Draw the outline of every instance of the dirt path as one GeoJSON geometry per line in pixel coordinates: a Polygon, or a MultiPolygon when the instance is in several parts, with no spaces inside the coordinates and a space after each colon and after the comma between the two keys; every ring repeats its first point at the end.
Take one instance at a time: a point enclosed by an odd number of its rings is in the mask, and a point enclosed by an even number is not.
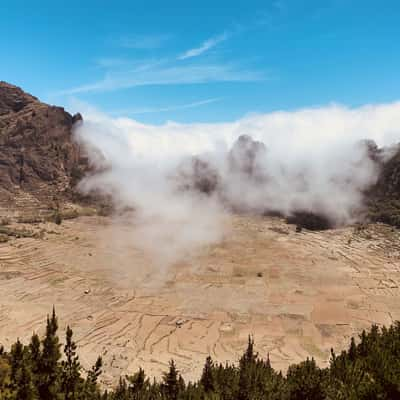
{"type": "Polygon", "coordinates": [[[248,335],[253,333],[259,353],[269,354],[274,368],[286,370],[289,364],[313,355],[322,366],[327,362],[331,346],[339,350],[348,343],[350,337],[372,323],[389,324],[400,317],[400,234],[379,224],[357,232],[352,228],[315,233],[308,232],[298,233],[278,219],[234,216],[230,224],[231,228],[223,242],[207,249],[196,257],[162,271],[150,267],[149,259],[135,247],[128,227],[111,225],[107,219],[94,217],[66,221],[60,226],[42,225],[47,232],[42,239],[16,239],[0,244],[0,343],[7,346],[18,336],[28,341],[32,332],[43,329],[46,315],[55,304],[60,320],[61,332],[68,323],[73,327],[83,364],[87,368],[100,353],[105,361],[104,384],[112,383],[121,374],[132,373],[142,366],[148,374],[158,376],[164,371],[170,359],[174,358],[186,379],[198,378],[207,354],[220,361],[236,362],[246,345],[248,335]]]}

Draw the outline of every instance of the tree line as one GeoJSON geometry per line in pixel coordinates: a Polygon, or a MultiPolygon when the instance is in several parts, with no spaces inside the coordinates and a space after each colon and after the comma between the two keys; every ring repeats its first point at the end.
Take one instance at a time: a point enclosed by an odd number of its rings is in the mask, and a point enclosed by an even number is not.
{"type": "Polygon", "coordinates": [[[249,336],[247,347],[237,364],[223,364],[214,362],[210,356],[206,358],[200,379],[195,382],[185,382],[178,370],[175,362],[171,360],[168,369],[159,381],[147,377],[143,369],[139,369],[134,375],[120,377],[119,382],[113,390],[102,390],[99,384],[99,377],[102,372],[102,360],[100,356],[89,371],[82,370],[72,329],[68,326],[65,335],[65,343],[62,347],[57,333],[58,329],[57,317],[54,308],[52,314],[47,317],[46,329],[43,339],[34,333],[28,345],[23,345],[18,338],[8,351],[0,346],[0,400],[185,400],[323,400],[384,399],[391,400],[400,399],[400,322],[396,322],[388,328],[374,325],[367,331],[363,331],[357,340],[352,338],[347,349],[338,354],[332,350],[328,368],[319,368],[313,358],[289,366],[286,375],[274,370],[267,355],[264,359],[254,350],[254,340],[249,336]]]}

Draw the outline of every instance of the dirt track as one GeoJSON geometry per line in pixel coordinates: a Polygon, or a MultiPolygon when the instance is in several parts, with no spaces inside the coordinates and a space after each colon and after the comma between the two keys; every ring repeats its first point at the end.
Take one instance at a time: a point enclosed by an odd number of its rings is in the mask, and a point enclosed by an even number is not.
{"type": "Polygon", "coordinates": [[[148,374],[158,376],[165,370],[169,359],[173,358],[186,379],[198,377],[206,356],[210,353],[215,360],[236,362],[245,347],[248,335],[253,333],[259,353],[269,354],[273,366],[284,371],[290,363],[312,356],[322,365],[328,361],[331,346],[339,350],[347,344],[350,336],[358,333],[372,323],[389,324],[400,317],[400,234],[380,224],[358,232],[353,228],[315,233],[308,232],[298,233],[278,219],[234,216],[225,241],[205,250],[197,257],[161,273],[148,268],[149,260],[129,241],[130,230],[125,226],[115,227],[105,218],[89,217],[66,221],[59,227],[52,224],[40,226],[47,231],[42,239],[14,239],[0,245],[0,342],[7,346],[18,336],[27,341],[33,331],[43,329],[46,315],[54,303],[60,319],[60,334],[68,323],[73,327],[83,366],[88,367],[100,353],[105,361],[104,384],[112,383],[120,374],[133,373],[140,365],[148,374]]]}

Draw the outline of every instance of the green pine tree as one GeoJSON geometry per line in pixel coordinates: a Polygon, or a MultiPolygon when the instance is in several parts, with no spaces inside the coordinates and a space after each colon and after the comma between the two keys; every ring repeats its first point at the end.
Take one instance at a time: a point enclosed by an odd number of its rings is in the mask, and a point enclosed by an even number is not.
{"type": "Polygon", "coordinates": [[[13,385],[17,384],[17,379],[23,365],[24,351],[23,345],[22,344],[18,338],[16,342],[16,343],[12,345],[10,355],[10,363],[11,367],[10,376],[11,384],[13,385]]]}
{"type": "Polygon", "coordinates": [[[95,363],[89,371],[86,378],[84,386],[85,400],[91,400],[100,398],[100,393],[97,385],[98,379],[102,372],[102,367],[103,363],[101,357],[98,357],[95,363]]]}
{"type": "Polygon", "coordinates": [[[37,334],[33,334],[29,345],[30,366],[32,374],[32,379],[34,384],[36,388],[38,388],[39,382],[39,375],[41,356],[41,344],[39,336],[37,334]]]}
{"type": "Polygon", "coordinates": [[[200,380],[201,385],[202,385],[204,390],[206,393],[213,392],[217,389],[216,388],[214,376],[214,364],[212,360],[211,356],[208,356],[205,363],[200,380]]]}
{"type": "Polygon", "coordinates": [[[299,364],[290,366],[288,370],[286,382],[290,400],[302,400],[306,399],[311,400],[324,400],[326,397],[324,389],[326,385],[324,378],[324,371],[317,366],[313,358],[302,362],[299,364]]]}
{"type": "Polygon", "coordinates": [[[169,400],[175,400],[178,398],[179,390],[179,386],[178,381],[179,377],[179,373],[176,367],[174,360],[171,360],[169,364],[169,369],[168,373],[164,373],[163,378],[163,385],[164,391],[166,395],[169,400]]]}
{"type": "Polygon", "coordinates": [[[248,345],[246,350],[244,354],[241,358],[239,362],[239,385],[238,400],[247,400],[251,398],[254,390],[254,379],[257,357],[259,356],[254,351],[254,340],[250,335],[248,338],[248,345]]]}
{"type": "Polygon", "coordinates": [[[37,399],[35,387],[32,381],[32,377],[28,362],[23,362],[23,363],[17,375],[16,393],[15,400],[33,400],[37,399]]]}
{"type": "Polygon", "coordinates": [[[62,372],[61,373],[61,388],[64,394],[65,400],[74,400],[76,397],[76,393],[78,386],[81,382],[80,371],[81,367],[79,362],[79,358],[76,353],[76,349],[77,347],[75,343],[72,339],[73,333],[72,329],[68,325],[66,332],[66,342],[64,348],[65,359],[61,363],[62,372]]]}
{"type": "Polygon", "coordinates": [[[54,307],[53,308],[52,316],[47,318],[46,333],[44,338],[42,341],[42,350],[39,362],[37,386],[39,394],[41,400],[54,400],[59,392],[58,381],[58,372],[59,367],[58,363],[61,357],[59,339],[57,335],[58,323],[54,307]]]}

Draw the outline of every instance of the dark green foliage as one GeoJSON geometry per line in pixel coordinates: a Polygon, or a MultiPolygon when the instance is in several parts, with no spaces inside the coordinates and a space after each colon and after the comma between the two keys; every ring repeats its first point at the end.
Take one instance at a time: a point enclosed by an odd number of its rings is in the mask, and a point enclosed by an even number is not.
{"type": "Polygon", "coordinates": [[[303,228],[306,229],[316,231],[329,229],[333,227],[332,221],[327,217],[325,215],[312,213],[313,212],[299,211],[290,216],[286,218],[287,224],[296,224],[296,232],[301,232],[303,228]]]}
{"type": "Polygon", "coordinates": [[[181,391],[184,391],[185,385],[182,378],[179,374],[174,361],[171,359],[169,366],[169,371],[163,375],[163,383],[161,388],[167,399],[172,400],[177,400],[179,395],[181,391]]]}
{"type": "Polygon", "coordinates": [[[87,373],[85,378],[81,374],[81,368],[74,341],[72,329],[67,327],[64,348],[64,355],[61,361],[60,345],[57,333],[58,325],[55,310],[47,319],[46,332],[42,340],[34,333],[28,346],[24,346],[18,339],[8,352],[0,348],[0,400],[175,400],[359,400],[385,400],[400,399],[400,323],[397,322],[388,328],[379,329],[376,325],[372,326],[369,332],[363,331],[358,339],[351,338],[348,350],[336,355],[332,350],[329,368],[319,368],[313,359],[290,366],[285,377],[273,369],[268,356],[264,360],[255,352],[253,339],[249,337],[247,347],[238,365],[222,364],[215,364],[211,357],[207,357],[200,380],[194,383],[185,383],[176,366],[175,362],[171,360],[168,371],[164,374],[161,382],[151,381],[142,369],[133,375],[120,378],[119,383],[113,391],[102,393],[99,388],[99,379],[102,368],[102,358],[98,358],[95,364],[87,373]]]}
{"type": "Polygon", "coordinates": [[[216,388],[214,373],[214,365],[211,357],[209,355],[206,359],[206,362],[204,367],[200,381],[200,382],[203,388],[206,393],[213,392],[217,389],[216,388]]]}
{"type": "Polygon", "coordinates": [[[371,204],[369,208],[369,217],[371,221],[376,222],[380,222],[400,228],[400,202],[397,198],[395,199],[381,199],[371,204]]]}
{"type": "Polygon", "coordinates": [[[93,400],[99,398],[98,384],[98,379],[102,372],[102,358],[98,356],[96,362],[88,373],[83,387],[84,399],[88,399],[93,400]]]}
{"type": "Polygon", "coordinates": [[[387,149],[386,153],[388,154],[392,150],[392,156],[388,160],[379,162],[380,172],[376,184],[370,188],[367,194],[367,203],[369,211],[369,218],[373,221],[381,222],[400,228],[400,146],[396,145],[391,149],[387,149]]]}
{"type": "Polygon", "coordinates": [[[147,378],[146,378],[144,370],[141,367],[138,372],[133,375],[134,376],[127,377],[127,380],[129,384],[129,393],[134,396],[147,391],[150,385],[149,379],[147,378]]]}
{"type": "Polygon", "coordinates": [[[23,364],[23,360],[24,356],[23,351],[23,346],[21,342],[17,339],[16,343],[12,345],[10,353],[10,363],[11,367],[10,378],[12,382],[16,382],[17,378],[17,376],[23,364]]]}
{"type": "Polygon", "coordinates": [[[55,224],[60,225],[61,225],[62,221],[62,216],[60,211],[58,210],[57,209],[54,213],[53,217],[54,221],[55,224]]]}
{"type": "Polygon", "coordinates": [[[44,338],[42,341],[42,350],[38,365],[38,378],[37,382],[39,395],[41,400],[52,400],[55,398],[57,391],[57,380],[59,372],[59,361],[61,357],[59,339],[57,335],[58,323],[54,308],[53,309],[52,316],[47,318],[46,333],[44,338]]]}
{"type": "Polygon", "coordinates": [[[326,371],[322,370],[318,367],[313,359],[307,360],[299,364],[290,366],[287,373],[286,382],[287,389],[291,400],[301,400],[305,399],[314,400],[322,400],[326,398],[324,388],[327,387],[325,380],[326,371]]]}
{"type": "Polygon", "coordinates": [[[66,333],[66,343],[64,347],[65,361],[64,359],[61,363],[62,372],[61,377],[61,388],[65,395],[65,400],[75,399],[78,386],[82,383],[82,379],[80,375],[80,371],[81,367],[79,362],[79,358],[76,354],[76,345],[72,339],[73,334],[72,330],[68,325],[66,333]]]}
{"type": "Polygon", "coordinates": [[[16,389],[16,399],[21,400],[33,400],[37,398],[36,393],[36,389],[33,383],[31,373],[27,359],[22,365],[18,372],[17,379],[15,383],[16,389]]]}
{"type": "Polygon", "coordinates": [[[261,399],[279,399],[279,393],[282,392],[283,384],[283,379],[281,374],[274,371],[270,364],[269,357],[265,360],[260,359],[258,355],[254,350],[254,340],[249,336],[247,349],[239,362],[239,381],[237,398],[240,400],[261,399]]]}

